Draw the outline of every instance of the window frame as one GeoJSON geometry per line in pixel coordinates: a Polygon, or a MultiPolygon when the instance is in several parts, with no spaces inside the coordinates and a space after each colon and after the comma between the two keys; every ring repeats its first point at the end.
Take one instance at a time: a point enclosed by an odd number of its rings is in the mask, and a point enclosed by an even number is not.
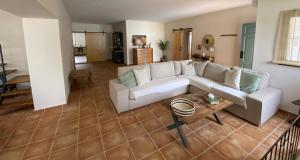
{"type": "MultiPolygon", "coordinates": [[[[294,10],[284,11],[280,12],[278,25],[277,30],[276,41],[274,49],[274,53],[272,63],[276,64],[294,66],[300,67],[300,48],[299,46],[298,53],[298,60],[290,60],[289,61],[288,56],[293,56],[292,53],[287,50],[291,49],[292,52],[292,48],[288,48],[291,45],[293,45],[293,42],[290,42],[290,33],[291,28],[295,28],[291,25],[296,25],[297,20],[292,23],[292,18],[294,18],[299,17],[299,21],[300,21],[300,9],[296,9],[298,10],[294,10]]],[[[300,47],[300,43],[299,41],[299,45],[300,47]]],[[[293,36],[295,33],[294,31],[293,36]]],[[[294,41],[295,39],[291,40],[294,41]]]]}

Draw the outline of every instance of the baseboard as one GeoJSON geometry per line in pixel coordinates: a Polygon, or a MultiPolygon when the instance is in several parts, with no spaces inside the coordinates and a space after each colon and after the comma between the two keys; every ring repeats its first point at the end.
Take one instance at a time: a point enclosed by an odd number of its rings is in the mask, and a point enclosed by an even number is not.
{"type": "Polygon", "coordinates": [[[282,111],[284,111],[292,114],[297,115],[299,111],[299,107],[291,103],[287,103],[289,104],[281,105],[279,109],[282,111]]]}

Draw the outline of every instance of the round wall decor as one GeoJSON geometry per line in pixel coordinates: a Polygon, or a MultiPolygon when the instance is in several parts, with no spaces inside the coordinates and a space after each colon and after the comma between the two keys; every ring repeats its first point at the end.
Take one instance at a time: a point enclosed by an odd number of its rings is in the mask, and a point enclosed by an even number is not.
{"type": "Polygon", "coordinates": [[[209,34],[208,34],[204,36],[202,41],[202,45],[208,50],[214,46],[215,41],[213,35],[209,34]]]}

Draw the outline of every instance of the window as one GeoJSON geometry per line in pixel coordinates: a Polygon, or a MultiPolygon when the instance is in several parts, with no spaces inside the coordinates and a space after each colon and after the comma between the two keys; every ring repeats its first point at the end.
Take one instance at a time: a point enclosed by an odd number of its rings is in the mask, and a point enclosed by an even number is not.
{"type": "Polygon", "coordinates": [[[299,66],[300,66],[300,10],[292,10],[288,11],[284,11],[280,13],[278,28],[277,34],[276,45],[274,53],[273,63],[290,65],[299,66]]]}

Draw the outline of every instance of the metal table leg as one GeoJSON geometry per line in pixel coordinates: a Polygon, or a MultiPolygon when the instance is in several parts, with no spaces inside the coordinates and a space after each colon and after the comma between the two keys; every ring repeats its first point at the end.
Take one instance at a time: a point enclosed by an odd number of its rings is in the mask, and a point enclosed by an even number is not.
{"type": "Polygon", "coordinates": [[[180,121],[176,115],[172,112],[172,117],[174,121],[174,123],[167,127],[170,131],[171,130],[175,128],[176,128],[179,136],[181,140],[181,142],[186,148],[187,146],[187,141],[183,131],[181,127],[184,123],[185,122],[180,121]]]}
{"type": "Polygon", "coordinates": [[[217,114],[218,113],[213,113],[213,115],[216,120],[218,124],[223,125],[223,122],[222,122],[217,114]]]}

